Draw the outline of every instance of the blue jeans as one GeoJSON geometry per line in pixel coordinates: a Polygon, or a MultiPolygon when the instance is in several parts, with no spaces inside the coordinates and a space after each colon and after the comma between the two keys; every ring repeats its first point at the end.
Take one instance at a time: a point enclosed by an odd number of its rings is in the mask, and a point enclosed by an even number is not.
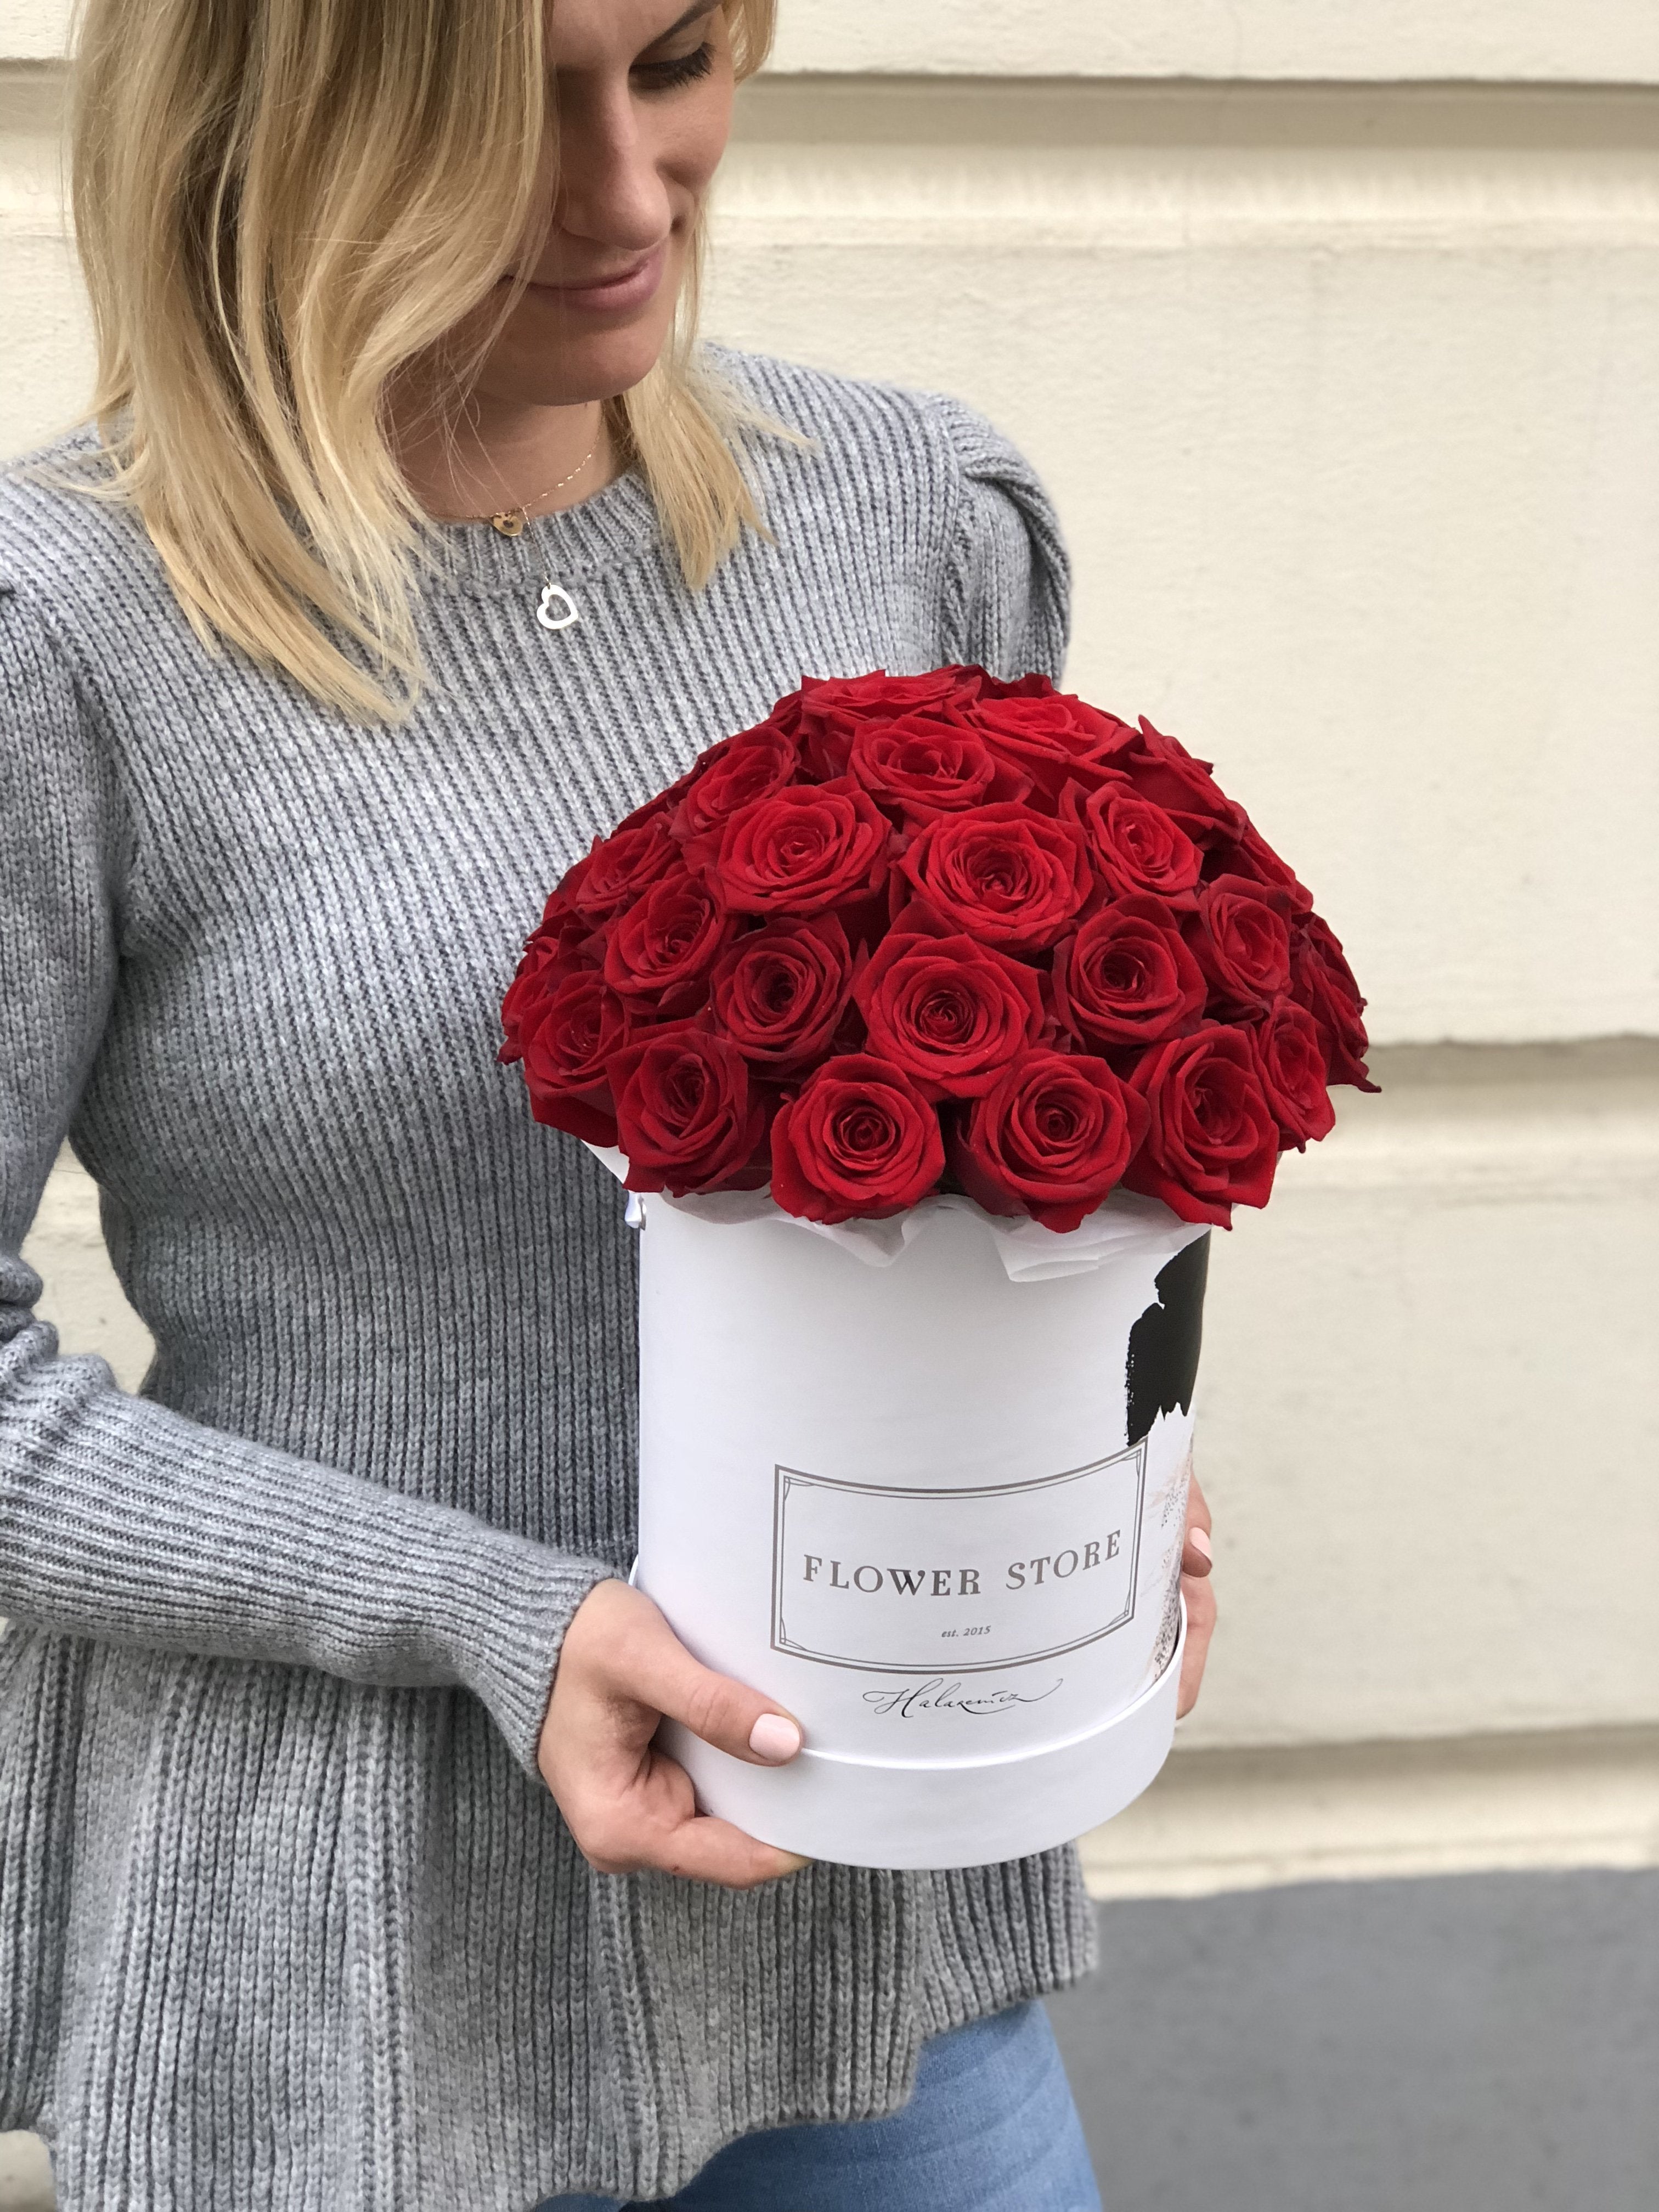
{"type": "MultiPolygon", "coordinates": [[[[1075,2106],[1046,2014],[1037,2003],[1025,2003],[939,2037],[924,2047],[912,2100],[892,2116],[861,2122],[794,2125],[748,2136],[727,2146],[671,2201],[672,2212],[1102,2212],[1099,2198],[1075,2106]]],[[[582,2196],[548,2199],[537,2212],[620,2212],[615,2200],[582,2196]]]]}

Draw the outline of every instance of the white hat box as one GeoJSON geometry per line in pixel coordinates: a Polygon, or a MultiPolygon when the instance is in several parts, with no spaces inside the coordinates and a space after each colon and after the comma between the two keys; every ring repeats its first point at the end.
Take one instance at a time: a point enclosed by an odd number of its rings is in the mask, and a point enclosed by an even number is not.
{"type": "Polygon", "coordinates": [[[1015,1858],[1071,1838],[1121,1809],[1152,1780],[1170,1747],[1185,1624],[1178,1588],[1208,1237],[1155,1201],[1121,1192],[1072,1233],[994,1219],[966,1199],[934,1197],[896,1221],[825,1231],[782,1214],[765,1196],[635,1200],[630,1215],[641,1226],[640,1546],[635,1577],[699,1658],[774,1697],[802,1723],[805,1749],[787,1767],[751,1767],[671,1728],[666,1746],[690,1769],[702,1806],[770,1843],[814,1858],[886,1868],[943,1868],[1015,1858]]]}

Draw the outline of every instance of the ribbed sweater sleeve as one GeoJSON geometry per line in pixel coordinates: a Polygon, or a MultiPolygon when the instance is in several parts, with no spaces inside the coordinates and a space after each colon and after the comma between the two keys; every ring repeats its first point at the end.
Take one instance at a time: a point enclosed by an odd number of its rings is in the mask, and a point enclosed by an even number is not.
{"type": "Polygon", "coordinates": [[[565,1627],[589,1589],[615,1570],[500,1531],[467,1514],[207,1426],[118,1390],[101,1359],[58,1356],[55,1332],[33,1315],[41,1286],[20,1249],[96,1053],[118,971],[121,904],[138,859],[125,810],[89,714],[46,622],[12,590],[0,585],[0,1613],[24,1624],[119,1644],[311,1666],[358,1682],[406,1686],[461,1684],[482,1698],[526,1771],[534,1772],[536,1745],[565,1627]]]}

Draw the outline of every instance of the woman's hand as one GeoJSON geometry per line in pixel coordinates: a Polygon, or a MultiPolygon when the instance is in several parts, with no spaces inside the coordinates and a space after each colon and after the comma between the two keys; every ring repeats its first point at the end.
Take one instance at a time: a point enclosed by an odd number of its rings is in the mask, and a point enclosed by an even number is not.
{"type": "Polygon", "coordinates": [[[1196,1475],[1190,1478],[1182,1564],[1182,1588],[1187,1607],[1187,1639],[1178,1694],[1177,1718],[1183,1717],[1192,1710],[1198,1698],[1211,1638],[1216,1624],[1217,1607],[1212,1580],[1211,1514],[1196,1475]]]}
{"type": "Polygon", "coordinates": [[[598,1583],[578,1609],[567,1631],[538,1751],[538,1765],[580,1849],[597,1870],[613,1875],[649,1869],[744,1890],[799,1870],[807,1861],[753,1839],[732,1824],[696,1813],[691,1782],[683,1768],[653,1746],[662,1717],[678,1720],[704,1741],[751,1765],[786,1764],[799,1749],[802,1734],[796,1722],[757,1692],[700,1664],[678,1639],[655,1603],[629,1585],[614,1579],[598,1583]]]}

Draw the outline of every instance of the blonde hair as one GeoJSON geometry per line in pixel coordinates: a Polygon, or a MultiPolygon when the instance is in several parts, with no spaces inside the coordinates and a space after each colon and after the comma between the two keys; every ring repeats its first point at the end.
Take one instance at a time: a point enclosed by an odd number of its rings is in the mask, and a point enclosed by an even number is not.
{"type": "MultiPolygon", "coordinates": [[[[538,215],[535,187],[548,113],[541,0],[83,0],[76,39],[71,137],[73,217],[97,337],[97,386],[82,420],[99,425],[101,471],[75,488],[136,507],[195,631],[210,652],[222,635],[354,720],[397,720],[409,711],[423,683],[412,594],[431,538],[386,435],[386,384],[484,301],[538,215]]],[[[672,342],[645,383],[605,404],[612,440],[644,476],[689,585],[699,589],[759,515],[736,450],[743,410],[699,362],[694,348],[701,226],[672,342]]],[[[770,43],[776,0],[721,0],[740,77],[757,69],[770,43]]],[[[459,400],[519,295],[517,286],[465,358],[448,362],[459,400]]]]}

